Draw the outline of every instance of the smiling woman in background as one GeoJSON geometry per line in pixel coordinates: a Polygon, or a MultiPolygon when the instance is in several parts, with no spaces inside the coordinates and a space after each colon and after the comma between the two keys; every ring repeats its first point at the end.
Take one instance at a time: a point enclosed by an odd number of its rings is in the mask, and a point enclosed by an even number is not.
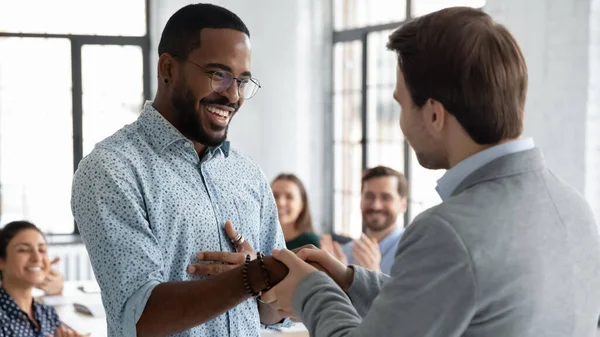
{"type": "Polygon", "coordinates": [[[32,293],[33,287],[44,282],[50,271],[50,263],[47,252],[47,244],[44,236],[36,226],[26,221],[16,221],[8,224],[0,230],[0,278],[2,282],[0,286],[0,337],[8,336],[33,337],[44,336],[71,336],[76,337],[80,335],[62,326],[55,310],[48,306],[35,302],[32,293]]]}
{"type": "Polygon", "coordinates": [[[287,248],[291,250],[309,244],[319,247],[319,236],[313,231],[312,220],[308,199],[305,187],[298,177],[293,174],[279,174],[272,183],[271,186],[277,206],[279,219],[285,239],[287,248]]]}

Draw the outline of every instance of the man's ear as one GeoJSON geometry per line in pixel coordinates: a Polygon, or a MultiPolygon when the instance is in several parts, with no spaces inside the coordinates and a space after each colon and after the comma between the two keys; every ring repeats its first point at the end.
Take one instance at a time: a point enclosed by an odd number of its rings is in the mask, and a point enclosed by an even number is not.
{"type": "Polygon", "coordinates": [[[405,196],[403,197],[401,197],[401,211],[403,214],[406,213],[407,209],[408,198],[405,196]]]}
{"type": "Polygon", "coordinates": [[[433,99],[428,99],[422,109],[424,116],[424,120],[425,126],[431,135],[437,138],[441,137],[442,132],[447,121],[447,113],[448,113],[444,107],[440,102],[433,99]]]}
{"type": "Polygon", "coordinates": [[[173,55],[166,53],[160,55],[158,62],[158,75],[160,82],[167,83],[173,82],[173,76],[175,65],[175,61],[173,55]]]}

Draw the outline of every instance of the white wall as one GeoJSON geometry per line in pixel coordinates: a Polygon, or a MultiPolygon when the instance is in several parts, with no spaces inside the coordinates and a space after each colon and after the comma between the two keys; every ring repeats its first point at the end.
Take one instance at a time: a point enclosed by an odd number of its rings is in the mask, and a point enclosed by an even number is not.
{"type": "Polygon", "coordinates": [[[596,134],[600,131],[599,77],[600,37],[598,30],[600,19],[599,0],[489,0],[484,8],[494,19],[503,24],[514,34],[524,52],[529,72],[529,90],[526,108],[525,135],[533,137],[536,143],[544,152],[547,163],[556,174],[569,182],[585,195],[600,216],[600,153],[599,138],[596,134]],[[592,5],[593,1],[595,10],[591,11],[592,5]]]}
{"type": "MultiPolygon", "coordinates": [[[[329,119],[331,114],[328,109],[331,77],[330,70],[332,29],[329,1],[319,0],[221,0],[211,2],[227,8],[242,18],[250,30],[253,51],[252,58],[252,72],[261,82],[262,88],[256,96],[246,102],[232,121],[229,136],[232,145],[254,159],[264,170],[269,180],[281,172],[295,172],[306,184],[317,230],[323,224],[330,225],[331,183],[329,165],[330,142],[329,119]]],[[[166,21],[176,10],[193,1],[179,0],[156,0],[151,2],[151,16],[152,79],[156,79],[157,46],[166,21]]],[[[154,91],[157,84],[153,81],[154,91]]]]}
{"type": "Polygon", "coordinates": [[[600,227],[600,121],[600,0],[592,0],[590,15],[590,37],[589,60],[589,77],[588,100],[588,118],[586,137],[586,187],[585,192],[587,197],[595,211],[597,221],[600,227]]]}

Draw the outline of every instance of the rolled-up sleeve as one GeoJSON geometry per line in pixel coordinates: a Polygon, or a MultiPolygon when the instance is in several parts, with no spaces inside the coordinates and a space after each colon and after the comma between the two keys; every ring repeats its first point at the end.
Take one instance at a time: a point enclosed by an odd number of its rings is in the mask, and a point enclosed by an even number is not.
{"type": "Polygon", "coordinates": [[[89,254],[95,275],[102,290],[102,297],[107,316],[109,334],[120,336],[136,336],[136,324],[154,287],[164,281],[163,262],[160,246],[149,225],[144,205],[144,198],[134,168],[124,156],[98,147],[87,157],[80,164],[73,181],[71,205],[74,217],[89,254]]]}

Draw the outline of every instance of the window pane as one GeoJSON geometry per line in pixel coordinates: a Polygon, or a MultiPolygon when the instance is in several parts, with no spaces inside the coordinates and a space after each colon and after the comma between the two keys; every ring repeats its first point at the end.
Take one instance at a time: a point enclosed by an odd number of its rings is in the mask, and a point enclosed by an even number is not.
{"type": "Polygon", "coordinates": [[[392,95],[394,88],[389,86],[375,86],[369,89],[369,119],[368,166],[371,167],[379,165],[389,166],[401,172],[404,172],[404,139],[399,125],[400,109],[399,104],[393,100],[392,95]]]}
{"type": "Polygon", "coordinates": [[[368,89],[368,96],[369,136],[369,140],[395,142],[393,141],[402,142],[403,138],[399,123],[401,107],[393,98],[394,87],[388,86],[375,86],[368,89]]]}
{"type": "Polygon", "coordinates": [[[401,0],[334,0],[334,30],[341,30],[382,24],[394,22],[400,22],[406,19],[406,2],[401,0]]]}
{"type": "Polygon", "coordinates": [[[336,223],[335,221],[334,232],[337,234],[349,237],[356,238],[360,237],[362,230],[362,216],[360,208],[360,192],[354,193],[344,193],[336,190],[335,195],[335,215],[336,223]],[[342,209],[348,210],[345,212],[341,212],[342,209]]]}
{"type": "Polygon", "coordinates": [[[338,94],[334,96],[334,141],[345,141],[357,143],[362,139],[362,130],[361,107],[361,91],[344,94],[338,94]]]}
{"type": "Polygon", "coordinates": [[[375,85],[389,87],[394,87],[396,82],[398,60],[396,55],[394,52],[387,50],[386,45],[388,41],[389,37],[393,30],[387,30],[383,31],[370,33],[367,38],[368,40],[368,77],[367,82],[370,87],[375,85]]]}
{"type": "Polygon", "coordinates": [[[361,232],[361,223],[359,202],[360,196],[360,180],[362,168],[362,148],[360,142],[363,138],[362,129],[363,122],[361,117],[362,95],[362,43],[358,41],[336,44],[334,48],[334,100],[333,104],[334,114],[333,122],[334,126],[334,202],[335,216],[334,231],[347,235],[356,231],[361,232]]]}
{"type": "Polygon", "coordinates": [[[390,167],[400,172],[404,172],[404,142],[387,142],[373,141],[368,143],[368,167],[373,167],[381,165],[390,167]]]}
{"type": "Polygon", "coordinates": [[[354,42],[339,43],[335,44],[334,49],[334,92],[339,93],[349,91],[361,90],[362,72],[362,43],[359,41],[352,41],[354,42]]]}
{"type": "Polygon", "coordinates": [[[477,8],[482,8],[485,4],[486,0],[412,0],[412,6],[411,10],[414,17],[421,16],[441,9],[450,7],[459,6],[465,6],[477,8]]]}
{"type": "Polygon", "coordinates": [[[400,107],[393,97],[393,93],[395,89],[397,60],[394,53],[386,50],[384,46],[391,31],[383,31],[369,34],[368,39],[368,125],[368,135],[369,139],[368,148],[368,167],[380,165],[389,166],[401,172],[404,172],[404,140],[399,125],[400,107]]]}
{"type": "Polygon", "coordinates": [[[362,224],[360,210],[360,183],[362,172],[362,148],[360,144],[336,143],[333,150],[336,154],[334,191],[335,195],[335,208],[334,231],[341,234],[348,235],[359,233],[362,231],[362,224]]]}
{"type": "Polygon", "coordinates": [[[45,0],[0,0],[0,32],[40,33],[55,34],[104,35],[141,36],[146,35],[146,15],[145,0],[105,0],[101,1],[89,0],[55,0],[51,1],[45,0]]]}
{"type": "Polygon", "coordinates": [[[411,221],[421,212],[440,203],[441,200],[435,189],[438,180],[443,176],[446,171],[444,170],[431,170],[423,168],[419,163],[413,150],[411,148],[411,159],[410,194],[411,198],[410,202],[411,208],[411,221]]]}
{"type": "Polygon", "coordinates": [[[134,121],[140,113],[143,103],[143,72],[142,51],[139,46],[89,45],[83,45],[82,50],[83,122],[83,150],[85,156],[94,148],[95,144],[106,138],[125,125],[134,121]]]}
{"type": "Polygon", "coordinates": [[[69,41],[65,39],[0,38],[0,153],[1,219],[2,225],[14,220],[26,219],[33,222],[48,233],[72,233],[74,228],[70,207],[70,195],[73,166],[71,73],[71,54],[69,41]]]}

